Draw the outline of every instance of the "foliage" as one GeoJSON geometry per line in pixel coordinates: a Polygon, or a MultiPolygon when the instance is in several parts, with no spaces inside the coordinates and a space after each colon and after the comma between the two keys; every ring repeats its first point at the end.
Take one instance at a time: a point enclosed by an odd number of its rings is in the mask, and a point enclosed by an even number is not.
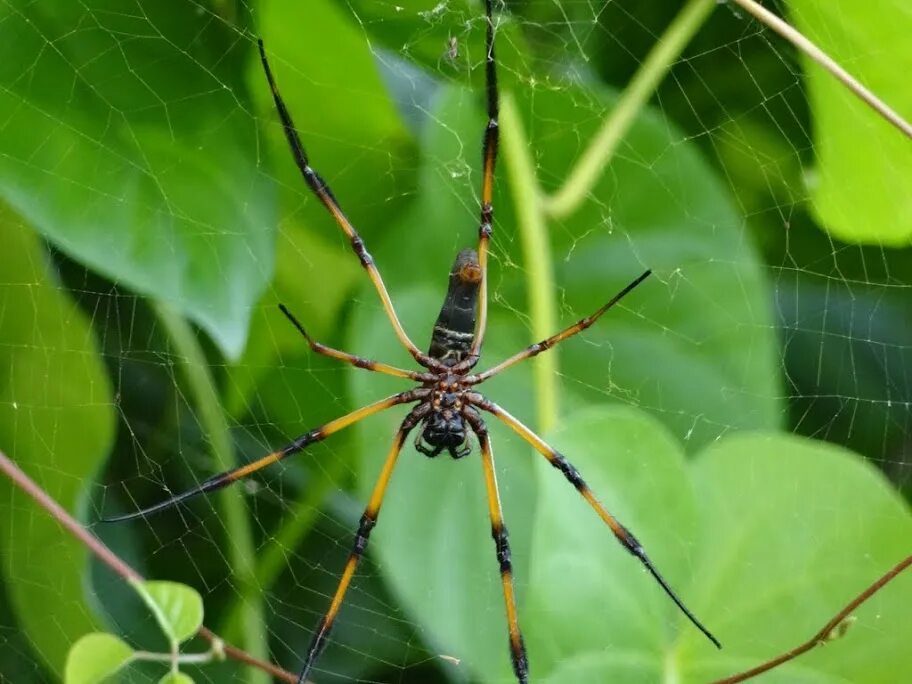
{"type": "MultiPolygon", "coordinates": [[[[798,643],[904,553],[912,522],[899,490],[908,464],[912,258],[908,243],[907,144],[814,67],[796,77],[797,58],[743,17],[720,6],[672,69],[576,212],[547,224],[553,298],[562,325],[586,315],[648,266],[656,274],[586,334],[553,351],[558,428],[549,435],[646,546],[673,586],[726,645],[720,654],[704,643],[559,475],[500,425],[491,425],[526,637],[534,675],[548,681],[700,681],[743,669],[798,643]]],[[[248,3],[141,3],[130,13],[97,0],[72,6],[11,2],[0,15],[0,448],[86,524],[188,488],[218,469],[219,453],[250,461],[307,429],[404,385],[315,357],[275,308],[281,300],[327,345],[408,366],[346,242],[301,181],[274,113],[251,35],[263,35],[280,86],[311,156],[370,246],[408,331],[424,347],[453,257],[477,232],[483,28],[476,2],[350,3],[321,0],[248,3]],[[452,37],[460,51],[454,63],[442,58],[452,37]],[[198,325],[188,334],[164,312],[198,325]]],[[[401,413],[392,412],[339,435],[234,491],[241,527],[225,521],[223,499],[208,498],[144,521],[92,529],[152,581],[133,589],[100,567],[33,504],[0,480],[0,674],[18,681],[94,682],[128,664],[139,681],[190,682],[193,664],[162,677],[162,663],[136,663],[135,643],[170,657],[192,637],[202,621],[230,639],[294,670],[342,567],[360,511],[401,413]]],[[[320,683],[353,679],[510,681],[502,603],[478,463],[417,457],[409,447],[319,672],[320,683]]],[[[530,343],[529,284],[544,276],[523,260],[524,233],[509,185],[524,171],[549,195],[559,188],[680,3],[610,3],[594,17],[589,3],[515,2],[497,28],[502,87],[517,103],[534,168],[500,157],[485,366],[530,343]]],[[[908,12],[895,1],[866,6],[795,0],[787,7],[795,21],[910,117],[900,64],[912,58],[906,43],[880,49],[908,31],[908,12]]],[[[770,676],[770,681],[881,681],[912,668],[902,629],[912,596],[907,582],[865,606],[845,638],[770,676]]],[[[543,389],[527,364],[484,385],[492,398],[534,425],[543,389]]],[[[231,662],[205,664],[198,681],[255,678],[231,662]]]]}

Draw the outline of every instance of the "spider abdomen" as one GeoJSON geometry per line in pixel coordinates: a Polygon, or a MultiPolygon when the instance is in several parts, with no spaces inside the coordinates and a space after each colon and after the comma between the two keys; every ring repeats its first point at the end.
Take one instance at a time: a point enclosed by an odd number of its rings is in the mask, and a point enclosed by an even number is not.
{"type": "Polygon", "coordinates": [[[451,269],[447,294],[433,330],[429,352],[430,356],[450,366],[454,365],[463,360],[470,351],[474,338],[479,287],[481,282],[481,270],[476,251],[472,249],[463,249],[457,256],[451,269]]]}

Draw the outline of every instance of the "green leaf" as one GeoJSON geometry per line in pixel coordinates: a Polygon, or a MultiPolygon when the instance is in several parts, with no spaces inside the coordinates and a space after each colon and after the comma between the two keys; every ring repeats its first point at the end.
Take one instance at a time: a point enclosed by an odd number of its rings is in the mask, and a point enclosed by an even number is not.
{"type": "MultiPolygon", "coordinates": [[[[802,54],[813,119],[814,147],[816,164],[810,187],[814,210],[819,220],[831,234],[847,242],[900,246],[912,243],[912,194],[904,190],[912,185],[912,146],[906,137],[845,87],[839,80],[802,54]]],[[[909,27],[912,23],[912,7],[904,0],[875,0],[871,2],[831,2],[827,0],[789,0],[788,5],[795,26],[906,120],[912,120],[912,96],[908,76],[912,68],[912,44],[909,40],[909,27]]]]}
{"type": "MultiPolygon", "coordinates": [[[[0,370],[0,448],[52,497],[76,517],[86,519],[86,489],[111,448],[114,431],[114,413],[111,387],[87,318],[56,281],[39,238],[13,213],[0,207],[0,370]]],[[[98,628],[91,602],[86,594],[90,554],[43,509],[0,477],[0,569],[17,621],[35,650],[54,672],[62,672],[67,652],[80,635],[98,628]]]]}
{"type": "Polygon", "coordinates": [[[98,684],[122,669],[132,658],[134,651],[127,643],[113,635],[105,633],[91,633],[80,638],[72,647],[67,657],[64,679],[64,684],[98,684]]]}
{"type": "Polygon", "coordinates": [[[230,357],[238,356],[246,339],[250,310],[272,275],[275,213],[271,179],[260,168],[255,123],[244,95],[242,61],[248,56],[247,43],[234,41],[232,29],[187,5],[180,10],[150,5],[141,16],[108,11],[107,2],[96,0],[79,5],[36,5],[21,1],[0,24],[0,110],[8,113],[0,130],[0,194],[66,253],[120,284],[167,301],[201,325],[230,357]]]}
{"type": "Polygon", "coordinates": [[[203,601],[198,592],[189,586],[170,581],[141,581],[133,584],[152,612],[166,636],[174,643],[181,643],[196,634],[202,624],[203,616],[203,601]]]}
{"type": "MultiPolygon", "coordinates": [[[[644,413],[628,408],[600,408],[572,416],[553,437],[553,442],[579,469],[596,494],[640,540],[654,562],[684,601],[724,645],[718,652],[680,613],[570,486],[544,462],[539,469],[540,502],[536,517],[527,603],[520,609],[537,677],[547,675],[547,681],[658,681],[705,682],[755,665],[805,641],[851,599],[907,554],[912,518],[898,496],[874,469],[844,449],[787,435],[754,433],[731,436],[703,451],[688,467],[681,451],[664,429],[644,413]]],[[[912,670],[912,658],[903,638],[912,586],[898,581],[854,613],[859,622],[840,640],[766,676],[773,682],[880,682],[912,670]]]]}
{"type": "MultiPolygon", "coordinates": [[[[563,325],[567,325],[592,312],[648,267],[655,274],[596,325],[559,348],[560,367],[590,402],[622,401],[644,407],[669,426],[691,453],[730,430],[780,427],[783,420],[775,328],[768,282],[759,256],[726,189],[695,144],[656,111],[642,110],[584,205],[568,219],[550,225],[563,325]]],[[[613,93],[592,87],[526,94],[527,130],[532,131],[541,181],[549,191],[562,182],[616,99],[613,93]],[[595,104],[579,107],[595,97],[595,104]]],[[[501,233],[510,231],[509,217],[499,208],[501,233]]]]}
{"type": "Polygon", "coordinates": [[[194,684],[194,680],[189,676],[182,672],[170,672],[160,679],[158,684],[194,684]]]}

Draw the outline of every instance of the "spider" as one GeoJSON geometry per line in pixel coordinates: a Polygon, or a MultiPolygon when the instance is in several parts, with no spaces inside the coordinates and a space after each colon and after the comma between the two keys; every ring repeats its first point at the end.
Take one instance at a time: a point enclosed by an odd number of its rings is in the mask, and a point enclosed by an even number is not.
{"type": "Polygon", "coordinates": [[[502,407],[483,396],[475,389],[484,381],[521,362],[547,350],[593,325],[604,313],[645,280],[652,271],[646,270],[591,315],[548,338],[533,344],[482,373],[471,372],[479,360],[486,327],[487,307],[487,258],[493,218],[492,195],[498,144],[498,97],[492,0],[486,0],[486,98],[488,122],[484,132],[480,224],[477,250],[465,249],[458,253],[450,272],[447,294],[434,327],[428,353],[420,352],[402,327],[375,263],[325,181],[312,167],[274,79],[261,39],[258,43],[262,64],[291,152],[307,184],[351,242],[351,246],[374,285],[396,336],[424,371],[406,370],[334,349],[317,342],[283,304],[279,308],[305,339],[312,351],[364,369],[414,381],[419,385],[358,409],[303,434],[285,446],[246,465],[212,476],[194,488],[138,512],[107,519],[113,521],[134,519],[167,509],[199,494],[215,491],[295,454],[362,419],[398,405],[415,404],[400,425],[360,521],[353,547],[327,611],[315,628],[298,681],[303,684],[327,643],[330,632],[353,576],[366,549],[396,463],[408,435],[418,427],[415,448],[431,459],[446,451],[455,460],[471,454],[470,432],[475,434],[480,449],[486,487],[491,528],[503,589],[513,671],[519,683],[528,683],[529,666],[515,604],[510,547],[498,492],[491,441],[482,411],[497,417],[542,454],[570,483],[605,522],[621,545],[639,560],[686,617],[718,648],[720,643],[685,606],[651,562],[639,541],[593,494],[576,468],[560,453],[502,407]]]}

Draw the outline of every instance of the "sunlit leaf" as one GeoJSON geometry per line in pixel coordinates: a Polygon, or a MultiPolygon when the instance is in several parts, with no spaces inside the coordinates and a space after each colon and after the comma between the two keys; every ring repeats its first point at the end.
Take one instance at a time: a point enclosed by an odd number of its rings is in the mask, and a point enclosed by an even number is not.
{"type": "MultiPolygon", "coordinates": [[[[680,448],[654,420],[634,409],[595,409],[572,417],[553,438],[556,446],[577,466],[594,491],[643,544],[653,561],[689,607],[724,644],[718,652],[680,613],[570,486],[544,463],[539,472],[540,491],[526,616],[528,642],[538,673],[555,682],[586,672],[585,681],[657,681],[672,668],[680,682],[705,682],[755,665],[803,642],[857,594],[907,554],[912,520],[905,506],[876,471],[848,451],[806,439],[769,433],[734,435],[703,451],[691,465],[684,462],[680,448]]],[[[912,669],[912,654],[901,646],[912,586],[899,581],[854,613],[859,620],[844,638],[766,677],[780,682],[880,682],[912,669]]]]}
{"type": "Polygon", "coordinates": [[[130,646],[116,636],[105,633],[92,633],[81,637],[72,647],[67,657],[63,684],[99,684],[116,673],[129,662],[134,652],[130,646]]]}
{"type": "MultiPolygon", "coordinates": [[[[912,240],[912,149],[908,138],[864,103],[831,74],[803,55],[813,123],[815,163],[810,181],[814,211],[825,228],[842,241],[907,246],[912,240]]],[[[904,0],[874,0],[870,2],[832,2],[828,0],[788,0],[790,15],[796,26],[870,90],[908,121],[912,119],[912,96],[908,76],[912,68],[912,44],[909,40],[909,28],[912,24],[912,7],[904,0]]]]}
{"type": "Polygon", "coordinates": [[[135,587],[152,612],[167,637],[174,643],[181,643],[196,634],[202,624],[203,616],[203,602],[198,592],[190,587],[178,583],[165,581],[145,581],[135,583],[135,587]]]}
{"type": "MultiPolygon", "coordinates": [[[[57,282],[39,238],[18,216],[0,207],[0,357],[0,449],[68,511],[85,519],[86,486],[92,481],[112,443],[114,423],[111,385],[87,318],[57,282]]],[[[17,618],[31,645],[55,673],[62,670],[69,646],[80,636],[99,627],[87,598],[85,578],[89,567],[89,553],[44,510],[0,476],[0,557],[0,570],[17,618]]]]}

